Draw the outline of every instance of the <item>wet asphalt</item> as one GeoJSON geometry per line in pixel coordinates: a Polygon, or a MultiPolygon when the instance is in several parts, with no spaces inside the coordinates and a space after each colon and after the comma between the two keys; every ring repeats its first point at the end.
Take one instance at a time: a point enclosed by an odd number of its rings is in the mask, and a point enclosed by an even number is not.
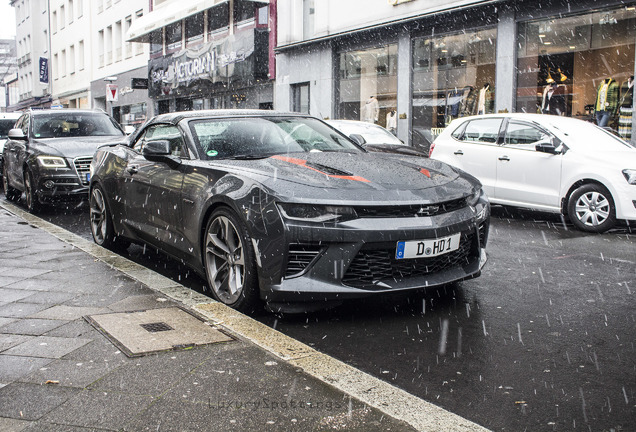
{"type": "MultiPolygon", "coordinates": [[[[385,297],[348,302],[332,310],[304,315],[284,317],[263,313],[255,319],[317,349],[424,399],[492,430],[511,431],[547,431],[560,430],[625,431],[636,430],[636,315],[636,229],[625,225],[601,235],[581,233],[558,217],[541,213],[494,207],[488,250],[489,260],[481,277],[450,287],[403,296],[385,297]]],[[[127,253],[128,257],[202,293],[206,284],[189,270],[147,248],[132,246],[127,253]]],[[[68,210],[67,215],[43,214],[44,218],[86,238],[91,238],[84,207],[68,210]]]]}

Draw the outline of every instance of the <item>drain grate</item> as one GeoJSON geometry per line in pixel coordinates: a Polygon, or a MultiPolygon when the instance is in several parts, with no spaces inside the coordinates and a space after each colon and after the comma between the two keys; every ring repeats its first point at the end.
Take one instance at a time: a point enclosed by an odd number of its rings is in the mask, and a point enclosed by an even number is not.
{"type": "Polygon", "coordinates": [[[150,333],[154,333],[166,331],[174,330],[173,328],[164,322],[158,322],[154,323],[140,324],[140,326],[150,333]]]}

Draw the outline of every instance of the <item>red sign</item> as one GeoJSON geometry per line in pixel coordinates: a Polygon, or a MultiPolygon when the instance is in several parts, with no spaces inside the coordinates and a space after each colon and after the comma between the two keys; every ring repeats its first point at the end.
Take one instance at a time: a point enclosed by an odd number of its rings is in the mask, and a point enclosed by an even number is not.
{"type": "Polygon", "coordinates": [[[113,84],[107,84],[106,87],[106,100],[109,102],[114,102],[118,101],[118,89],[117,85],[113,84]]]}

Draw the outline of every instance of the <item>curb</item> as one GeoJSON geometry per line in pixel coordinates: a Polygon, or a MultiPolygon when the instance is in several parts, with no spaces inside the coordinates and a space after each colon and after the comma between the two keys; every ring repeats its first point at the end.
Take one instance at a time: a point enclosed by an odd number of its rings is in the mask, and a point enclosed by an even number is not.
{"type": "Polygon", "coordinates": [[[1,202],[0,207],[25,220],[30,224],[87,253],[137,281],[190,308],[213,324],[262,348],[286,362],[302,370],[311,376],[380,411],[388,416],[400,420],[421,431],[484,432],[488,429],[430,403],[392,385],[312,348],[206,296],[198,293],[172,280],[79,236],[29,213],[12,204],[1,202]]]}

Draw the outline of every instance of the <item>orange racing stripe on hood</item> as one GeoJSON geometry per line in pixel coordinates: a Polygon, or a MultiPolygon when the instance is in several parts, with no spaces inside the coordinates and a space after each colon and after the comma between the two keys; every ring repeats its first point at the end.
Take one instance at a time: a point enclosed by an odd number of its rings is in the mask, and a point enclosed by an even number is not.
{"type": "Polygon", "coordinates": [[[307,166],[307,161],[302,159],[295,158],[278,155],[273,155],[271,158],[283,161],[307,168],[315,171],[327,176],[328,177],[349,180],[364,182],[371,182],[363,177],[357,176],[351,176],[331,175],[309,166],[307,166]]]}

